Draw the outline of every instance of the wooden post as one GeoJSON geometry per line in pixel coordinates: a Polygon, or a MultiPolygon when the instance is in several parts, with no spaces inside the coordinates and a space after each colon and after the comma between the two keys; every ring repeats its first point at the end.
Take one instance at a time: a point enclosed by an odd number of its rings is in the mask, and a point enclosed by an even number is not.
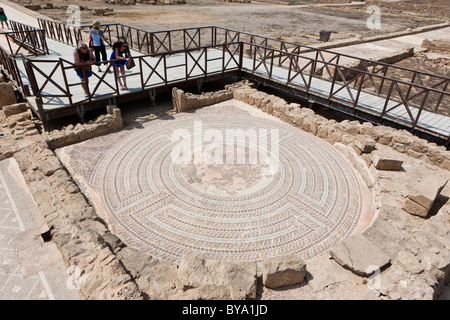
{"type": "Polygon", "coordinates": [[[197,88],[198,94],[201,94],[202,92],[202,85],[203,81],[200,79],[198,79],[197,82],[197,88]]]}
{"type": "Polygon", "coordinates": [[[151,89],[150,92],[150,99],[151,107],[156,107],[156,94],[155,89],[151,89]]]}

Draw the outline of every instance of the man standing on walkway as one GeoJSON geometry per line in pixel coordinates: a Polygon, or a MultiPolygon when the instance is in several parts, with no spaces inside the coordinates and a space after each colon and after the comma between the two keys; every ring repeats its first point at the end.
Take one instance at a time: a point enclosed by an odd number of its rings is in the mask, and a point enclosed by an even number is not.
{"type": "Polygon", "coordinates": [[[85,99],[89,98],[89,92],[88,87],[89,83],[88,78],[93,75],[91,71],[92,70],[92,66],[95,62],[95,58],[93,52],[93,50],[89,48],[87,43],[83,41],[80,41],[77,49],[75,49],[73,54],[75,67],[74,69],[81,80],[83,89],[85,93],[85,99]]]}

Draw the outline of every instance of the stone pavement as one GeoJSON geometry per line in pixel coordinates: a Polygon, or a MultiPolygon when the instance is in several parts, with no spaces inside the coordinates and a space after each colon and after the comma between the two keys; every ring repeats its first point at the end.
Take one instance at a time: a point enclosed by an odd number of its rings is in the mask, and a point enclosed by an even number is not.
{"type": "MultiPolygon", "coordinates": [[[[442,39],[449,40],[450,38],[450,26],[430,31],[396,37],[388,39],[373,41],[327,49],[329,51],[369,60],[377,60],[384,57],[392,55],[401,51],[408,47],[413,47],[415,52],[424,51],[421,47],[423,40],[427,39],[429,41],[442,39]]],[[[341,57],[338,64],[347,65],[356,61],[353,59],[345,57],[341,57]]],[[[311,58],[315,58],[316,52],[302,53],[302,55],[311,58]]],[[[449,58],[450,53],[436,55],[435,53],[432,58],[436,58],[442,56],[449,58]]],[[[333,54],[324,53],[324,58],[329,59],[333,57],[333,54]]]]}
{"type": "Polygon", "coordinates": [[[443,28],[431,31],[408,35],[395,38],[370,42],[333,49],[330,50],[340,53],[367,59],[376,59],[400,51],[406,47],[414,47],[415,53],[424,49],[421,47],[423,40],[427,39],[431,41],[441,39],[450,39],[450,27],[443,28]]]}
{"type": "Polygon", "coordinates": [[[53,242],[44,242],[40,234],[48,230],[48,227],[43,220],[40,212],[31,195],[15,160],[11,158],[0,161],[0,300],[68,300],[79,299],[76,287],[76,274],[72,275],[68,274],[60,252],[53,242]]]}

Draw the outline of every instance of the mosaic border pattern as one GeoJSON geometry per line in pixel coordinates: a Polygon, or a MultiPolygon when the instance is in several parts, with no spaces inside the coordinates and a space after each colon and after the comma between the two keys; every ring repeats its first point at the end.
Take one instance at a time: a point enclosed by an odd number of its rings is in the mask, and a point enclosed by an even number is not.
{"type": "Polygon", "coordinates": [[[70,153],[70,165],[74,171],[84,177],[95,191],[102,196],[103,205],[112,217],[117,234],[126,244],[153,255],[176,259],[186,252],[209,259],[248,261],[259,261],[265,258],[293,253],[308,259],[323,252],[333,244],[350,235],[357,225],[362,209],[362,191],[354,170],[338,151],[325,142],[312,135],[290,125],[268,117],[256,117],[243,109],[230,104],[200,109],[192,113],[179,114],[170,118],[151,121],[142,127],[98,138],[67,148],[66,152],[70,153]],[[169,157],[174,144],[170,138],[173,130],[181,128],[193,132],[193,121],[202,121],[204,130],[238,128],[245,130],[251,128],[278,129],[280,133],[280,170],[267,185],[252,193],[239,196],[223,196],[202,192],[194,188],[186,179],[181,166],[173,163],[169,157]]]}

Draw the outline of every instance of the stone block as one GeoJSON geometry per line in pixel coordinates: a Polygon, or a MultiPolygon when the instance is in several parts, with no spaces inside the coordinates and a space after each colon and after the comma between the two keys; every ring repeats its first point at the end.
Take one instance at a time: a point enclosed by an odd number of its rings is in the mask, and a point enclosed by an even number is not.
{"type": "Polygon", "coordinates": [[[352,135],[356,136],[356,135],[360,134],[361,130],[361,126],[358,121],[344,121],[340,123],[343,125],[343,130],[349,134],[352,135]]]}
{"type": "Polygon", "coordinates": [[[414,137],[412,134],[405,130],[399,130],[393,134],[392,138],[394,143],[402,144],[408,146],[410,145],[414,138],[414,137]]]}
{"type": "Polygon", "coordinates": [[[415,139],[411,144],[410,149],[411,149],[416,152],[422,153],[426,153],[428,150],[428,144],[426,140],[420,139],[415,139]]]}
{"type": "Polygon", "coordinates": [[[396,159],[387,157],[383,157],[383,156],[379,154],[375,154],[372,158],[372,162],[374,166],[377,170],[381,170],[398,171],[402,167],[403,161],[401,160],[396,159]]]}
{"type": "MultiPolygon", "coordinates": [[[[370,241],[377,244],[377,245],[383,252],[387,254],[393,259],[395,258],[397,254],[399,249],[410,236],[408,232],[398,227],[396,223],[392,219],[386,220],[378,216],[368,228],[364,230],[362,234],[370,241]]],[[[379,210],[390,210],[390,208],[386,206],[382,206],[383,209],[379,210]]],[[[395,214],[394,212],[389,214],[395,214]]]]}
{"type": "Polygon", "coordinates": [[[48,157],[47,159],[42,161],[38,162],[38,168],[43,172],[45,176],[49,176],[51,175],[58,170],[62,168],[61,164],[57,158],[55,157],[48,157]]]}
{"type": "Polygon", "coordinates": [[[27,103],[15,103],[17,104],[8,105],[4,106],[3,109],[4,112],[6,117],[8,117],[12,115],[21,113],[27,111],[28,107],[27,103]]]}
{"type": "Polygon", "coordinates": [[[446,185],[448,181],[445,177],[439,176],[427,176],[427,177],[419,181],[411,187],[403,209],[408,213],[422,217],[427,217],[436,199],[442,190],[446,185]]]}
{"type": "Polygon", "coordinates": [[[269,288],[277,288],[290,285],[301,283],[304,279],[306,272],[306,264],[303,259],[296,255],[287,255],[285,256],[276,257],[265,259],[263,262],[263,268],[262,273],[263,281],[263,285],[269,288]]]}
{"type": "MultiPolygon", "coordinates": [[[[223,261],[204,259],[194,256],[186,255],[181,258],[177,271],[178,278],[181,284],[181,288],[185,292],[198,288],[198,292],[202,292],[202,297],[204,298],[206,286],[210,286],[225,287],[229,290],[228,294],[232,300],[251,299],[256,299],[256,262],[239,262],[223,261]]],[[[209,297],[212,299],[217,296],[212,292],[213,296],[209,297]]]]}
{"type": "Polygon", "coordinates": [[[380,136],[378,132],[378,127],[375,127],[372,123],[368,122],[364,122],[361,126],[360,129],[360,133],[364,135],[367,135],[371,137],[375,140],[377,141],[378,140],[380,136]]]}
{"type": "Polygon", "coordinates": [[[357,135],[354,143],[356,147],[362,151],[364,153],[368,153],[372,152],[375,148],[375,143],[376,143],[374,139],[367,135],[357,135]]]}
{"type": "Polygon", "coordinates": [[[30,10],[37,11],[41,9],[42,8],[41,5],[37,4],[27,4],[25,5],[24,6],[24,7],[30,10]]]}
{"type": "Polygon", "coordinates": [[[7,83],[0,83],[0,109],[2,109],[2,107],[10,105],[15,104],[17,103],[17,99],[14,90],[13,86],[7,83]]]}
{"type": "Polygon", "coordinates": [[[421,263],[420,259],[419,259],[412,253],[408,251],[400,251],[398,254],[397,259],[397,263],[399,263],[402,268],[406,271],[414,274],[418,274],[422,272],[424,269],[421,263]]]}
{"type": "Polygon", "coordinates": [[[428,49],[434,51],[438,51],[447,53],[450,52],[450,40],[448,39],[438,39],[436,40],[432,40],[432,41],[428,43],[428,49]]]}
{"type": "Polygon", "coordinates": [[[345,268],[350,270],[358,275],[367,277],[373,274],[377,268],[381,269],[390,263],[390,259],[388,255],[382,251],[364,236],[360,234],[356,234],[332,246],[330,250],[331,257],[340,265],[345,268]]]}

